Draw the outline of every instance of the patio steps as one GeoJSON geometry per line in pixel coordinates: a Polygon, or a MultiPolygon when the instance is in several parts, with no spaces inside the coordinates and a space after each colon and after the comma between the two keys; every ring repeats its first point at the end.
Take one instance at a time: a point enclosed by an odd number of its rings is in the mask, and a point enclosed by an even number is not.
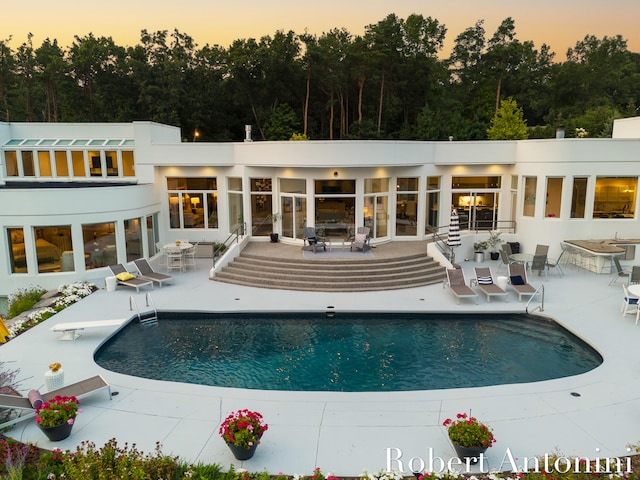
{"type": "Polygon", "coordinates": [[[391,259],[370,259],[360,260],[342,259],[338,261],[330,259],[324,260],[284,259],[243,253],[214,276],[214,281],[261,288],[307,291],[338,292],[357,292],[391,290],[418,287],[442,282],[445,277],[445,268],[425,254],[419,254],[391,259]]]}

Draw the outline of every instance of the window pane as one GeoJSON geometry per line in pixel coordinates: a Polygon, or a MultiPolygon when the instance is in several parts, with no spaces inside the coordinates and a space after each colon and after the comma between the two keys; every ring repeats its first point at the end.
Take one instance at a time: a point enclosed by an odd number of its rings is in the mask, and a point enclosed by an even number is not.
{"type": "Polygon", "coordinates": [[[24,240],[24,232],[23,228],[7,228],[7,239],[9,247],[10,257],[10,269],[11,273],[27,273],[26,254],[24,240]]]}
{"type": "Polygon", "coordinates": [[[50,153],[47,151],[37,151],[39,171],[41,177],[52,177],[52,170],[50,157],[50,153]]]}
{"type": "Polygon", "coordinates": [[[107,176],[117,176],[119,175],[118,171],[117,152],[113,151],[107,151],[105,157],[106,166],[107,172],[107,176]]]}
{"type": "Polygon", "coordinates": [[[315,194],[355,194],[355,180],[315,180],[315,194]]]}
{"type": "Polygon", "coordinates": [[[71,226],[56,226],[54,227],[38,227],[34,228],[35,238],[35,246],[39,273],[51,272],[70,271],[74,271],[73,257],[73,253],[71,241],[71,226]]]}
{"type": "Polygon", "coordinates": [[[84,161],[84,155],[82,151],[71,151],[72,160],[73,172],[74,177],[82,177],[86,176],[85,166],[84,161]]]}
{"type": "Polygon", "coordinates": [[[413,236],[417,234],[417,194],[397,194],[396,215],[396,235],[401,236],[413,236]]]}
{"type": "Polygon", "coordinates": [[[86,268],[91,269],[117,264],[117,250],[115,238],[115,225],[113,222],[82,225],[84,250],[86,262],[86,268]]]}
{"type": "Polygon", "coordinates": [[[243,198],[242,194],[236,193],[228,193],[229,213],[229,222],[231,227],[229,231],[233,231],[239,227],[244,222],[243,211],[243,198]]]}
{"type": "Polygon", "coordinates": [[[6,174],[8,177],[13,176],[18,176],[18,166],[17,155],[16,151],[6,151],[5,154],[6,174]]]}
{"type": "Polygon", "coordinates": [[[241,192],[243,190],[242,185],[242,178],[236,177],[229,177],[228,180],[228,189],[234,191],[239,191],[241,192]]]}
{"type": "Polygon", "coordinates": [[[170,228],[180,228],[180,201],[179,194],[170,193],[168,197],[169,203],[170,228]]]}
{"type": "Polygon", "coordinates": [[[586,197],[587,183],[587,178],[576,177],[573,180],[571,215],[571,218],[584,218],[585,216],[586,197]]]}
{"type": "Polygon", "coordinates": [[[545,207],[545,217],[559,217],[560,215],[562,195],[563,178],[547,178],[546,206],[545,207]]]}
{"type": "Polygon", "coordinates": [[[182,195],[183,215],[184,228],[204,228],[204,210],[203,195],[199,193],[186,193],[182,195]]]}
{"type": "Polygon", "coordinates": [[[436,190],[440,189],[440,184],[441,178],[436,176],[431,176],[427,177],[427,190],[436,190]]]}
{"type": "Polygon", "coordinates": [[[131,262],[143,256],[142,247],[142,234],[140,220],[139,218],[132,218],[134,219],[125,220],[124,222],[126,245],[126,251],[127,261],[131,262]]]}
{"type": "Polygon", "coordinates": [[[440,192],[428,192],[427,195],[426,214],[426,218],[425,233],[431,233],[436,232],[438,228],[439,208],[439,200],[440,192]]]}
{"type": "Polygon", "coordinates": [[[218,216],[217,207],[218,209],[217,200],[217,193],[207,193],[207,211],[208,219],[207,228],[218,228],[218,216]]]}
{"type": "Polygon", "coordinates": [[[269,178],[250,178],[251,188],[251,192],[268,192],[272,191],[272,180],[269,178]]]}
{"type": "Polygon", "coordinates": [[[369,178],[365,180],[364,186],[365,194],[389,192],[389,178],[369,178]]]}
{"type": "Polygon", "coordinates": [[[91,151],[89,152],[90,168],[90,176],[102,176],[102,165],[100,156],[99,152],[91,151]]]}
{"type": "Polygon", "coordinates": [[[54,154],[56,166],[56,175],[59,177],[65,177],[69,176],[69,172],[67,159],[67,155],[65,151],[55,151],[54,154]]]}
{"type": "Polygon", "coordinates": [[[35,176],[33,153],[30,151],[22,151],[21,154],[22,158],[23,170],[23,176],[35,176]]]}
{"type": "Polygon", "coordinates": [[[635,211],[636,194],[637,186],[637,177],[597,177],[596,182],[593,218],[633,218],[635,211]]]}
{"type": "Polygon", "coordinates": [[[280,181],[280,188],[281,192],[290,193],[306,193],[306,179],[291,179],[281,178],[280,181]]]}
{"type": "Polygon", "coordinates": [[[493,176],[463,177],[459,177],[452,177],[452,188],[456,189],[463,188],[479,189],[484,188],[501,188],[501,177],[497,176],[493,176]]]}
{"type": "Polygon", "coordinates": [[[524,197],[523,216],[533,217],[535,212],[536,195],[537,181],[537,177],[524,177],[524,197]]]}
{"type": "Polygon", "coordinates": [[[134,155],[133,151],[121,151],[123,167],[123,176],[130,177],[135,176],[134,155]]]}
{"type": "Polygon", "coordinates": [[[418,191],[418,178],[397,178],[397,191],[418,191]]]}

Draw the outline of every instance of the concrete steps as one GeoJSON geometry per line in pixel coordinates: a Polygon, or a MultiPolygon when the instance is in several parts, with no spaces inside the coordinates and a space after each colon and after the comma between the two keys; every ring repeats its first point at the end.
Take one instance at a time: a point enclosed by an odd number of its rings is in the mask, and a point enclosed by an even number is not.
{"type": "Polygon", "coordinates": [[[389,290],[418,287],[442,282],[445,277],[444,268],[427,255],[419,254],[389,259],[340,259],[313,260],[272,258],[260,255],[243,253],[214,276],[214,281],[261,288],[307,291],[340,292],[355,292],[389,290]]]}

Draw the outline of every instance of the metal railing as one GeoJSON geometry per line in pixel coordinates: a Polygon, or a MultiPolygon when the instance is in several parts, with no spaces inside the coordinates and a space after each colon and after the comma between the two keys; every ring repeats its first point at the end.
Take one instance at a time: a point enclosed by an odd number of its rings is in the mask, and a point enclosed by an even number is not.
{"type": "Polygon", "coordinates": [[[544,311],[544,284],[541,284],[527,302],[525,306],[525,311],[527,314],[532,313],[539,309],[540,313],[544,311]],[[529,306],[535,298],[538,293],[540,293],[540,304],[533,308],[533,310],[529,311],[529,306]]]}
{"type": "Polygon", "coordinates": [[[242,223],[230,234],[224,242],[220,243],[214,243],[212,247],[212,265],[215,269],[216,259],[224,252],[234,243],[239,243],[241,237],[245,236],[246,228],[246,223],[242,223]]]}
{"type": "Polygon", "coordinates": [[[158,322],[157,311],[155,304],[149,292],[146,292],[145,299],[146,307],[150,307],[153,309],[151,311],[145,313],[150,313],[153,315],[141,315],[140,311],[135,300],[133,296],[129,296],[129,308],[131,312],[135,309],[138,319],[139,323],[143,326],[148,326],[157,325],[158,322]]]}

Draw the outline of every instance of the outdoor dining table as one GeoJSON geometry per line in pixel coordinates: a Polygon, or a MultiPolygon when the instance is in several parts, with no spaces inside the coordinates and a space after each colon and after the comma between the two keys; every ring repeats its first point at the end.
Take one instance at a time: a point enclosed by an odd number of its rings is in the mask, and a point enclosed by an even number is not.
{"type": "Polygon", "coordinates": [[[174,249],[178,248],[182,252],[186,251],[187,250],[193,246],[191,243],[187,242],[181,242],[180,244],[176,244],[174,241],[173,243],[165,244],[163,247],[164,250],[174,249]]]}

